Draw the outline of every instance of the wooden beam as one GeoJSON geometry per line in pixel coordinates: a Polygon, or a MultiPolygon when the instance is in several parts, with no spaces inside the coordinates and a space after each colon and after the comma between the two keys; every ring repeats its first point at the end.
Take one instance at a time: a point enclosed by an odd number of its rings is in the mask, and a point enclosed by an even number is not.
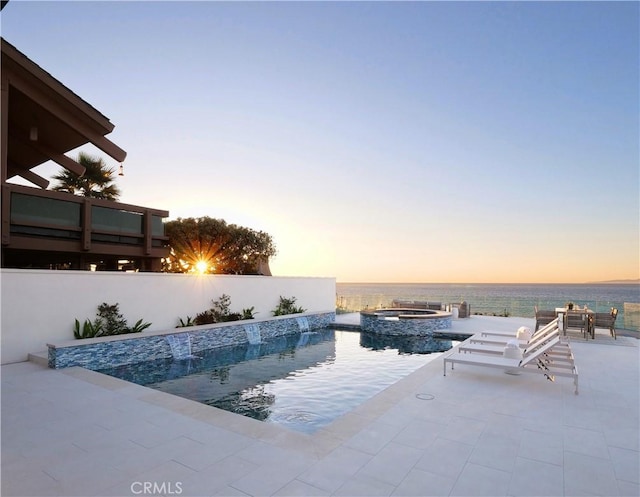
{"type": "Polygon", "coordinates": [[[17,133],[12,132],[11,135],[12,139],[20,141],[23,144],[30,147],[72,172],[79,175],[81,178],[84,174],[86,169],[81,165],[72,159],[63,154],[57,152],[40,140],[36,142],[28,140],[17,133]]]}
{"type": "Polygon", "coordinates": [[[8,125],[9,103],[9,83],[7,75],[3,73],[1,77],[0,120],[0,183],[5,184],[8,178],[8,166],[7,162],[8,156],[8,125]]]}
{"type": "Polygon", "coordinates": [[[70,171],[82,177],[87,169],[77,162],[63,154],[58,153],[43,143],[40,142],[32,146],[58,164],[70,171]]]}
{"type": "Polygon", "coordinates": [[[114,159],[119,162],[123,162],[125,160],[127,153],[122,149],[109,140],[103,136],[94,135],[93,137],[87,137],[91,142],[93,144],[114,159]]]}
{"type": "Polygon", "coordinates": [[[28,181],[38,186],[43,189],[47,189],[50,183],[49,181],[41,176],[34,173],[30,170],[22,170],[18,175],[28,181]]]}
{"type": "Polygon", "coordinates": [[[161,258],[169,256],[169,249],[158,248],[154,247],[149,255],[146,255],[143,247],[139,245],[134,245],[116,244],[93,242],[90,250],[86,251],[82,250],[82,240],[64,240],[52,238],[38,237],[16,233],[11,234],[11,244],[8,248],[27,251],[34,250],[48,252],[67,252],[76,255],[106,255],[121,258],[161,258]]]}
{"type": "Polygon", "coordinates": [[[11,214],[10,210],[11,202],[11,191],[9,185],[3,184],[1,188],[2,193],[1,200],[1,237],[2,245],[8,245],[10,242],[10,218],[11,214]]]}
{"type": "Polygon", "coordinates": [[[85,198],[83,209],[81,222],[82,228],[82,247],[84,251],[88,251],[91,249],[92,213],[92,203],[89,198],[85,198]]]}
{"type": "Polygon", "coordinates": [[[147,255],[151,254],[152,248],[152,214],[147,210],[144,215],[144,240],[145,254],[147,255]]]}

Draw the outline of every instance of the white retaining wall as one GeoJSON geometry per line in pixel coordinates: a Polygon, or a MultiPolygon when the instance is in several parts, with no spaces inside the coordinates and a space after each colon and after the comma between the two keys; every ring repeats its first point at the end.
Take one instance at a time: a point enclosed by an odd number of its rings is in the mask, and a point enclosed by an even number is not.
{"type": "Polygon", "coordinates": [[[44,351],[47,343],[73,339],[73,325],[76,318],[82,323],[86,319],[94,320],[100,303],[119,304],[120,311],[131,326],[140,318],[153,324],[146,330],[153,331],[167,330],[176,327],[180,318],[185,319],[211,307],[211,302],[226,294],[231,297],[231,312],[240,312],[244,308],[255,307],[255,318],[269,318],[281,297],[296,297],[296,304],[311,312],[335,312],[335,278],[284,277],[104,272],[1,269],[0,273],[1,291],[1,364],[26,361],[29,353],[44,351]]]}

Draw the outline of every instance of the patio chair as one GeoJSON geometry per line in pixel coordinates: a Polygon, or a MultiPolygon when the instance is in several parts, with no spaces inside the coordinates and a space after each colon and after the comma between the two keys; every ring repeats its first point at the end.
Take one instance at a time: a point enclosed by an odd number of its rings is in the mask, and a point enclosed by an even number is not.
{"type": "Polygon", "coordinates": [[[615,339],[617,339],[615,328],[615,323],[617,316],[618,312],[618,308],[612,308],[610,313],[595,313],[593,318],[592,329],[595,336],[595,328],[604,328],[609,330],[611,336],[615,339]]]}
{"type": "Polygon", "coordinates": [[[536,321],[535,330],[537,331],[540,326],[548,324],[552,321],[557,318],[557,313],[553,310],[541,310],[536,306],[534,306],[535,317],[536,321]]]}
{"type": "Polygon", "coordinates": [[[454,308],[457,310],[457,318],[469,318],[471,315],[471,311],[470,304],[464,301],[460,303],[453,303],[447,304],[453,313],[454,308]]]}
{"type": "Polygon", "coordinates": [[[471,312],[470,305],[465,301],[464,301],[459,304],[459,318],[467,318],[471,316],[471,312]]]}
{"type": "Polygon", "coordinates": [[[444,371],[445,377],[447,363],[451,364],[452,371],[455,364],[502,369],[508,374],[529,373],[542,375],[551,381],[555,381],[556,376],[573,378],[576,396],[578,392],[578,371],[568,342],[561,340],[556,332],[554,336],[535,347],[520,359],[492,355],[480,353],[459,353],[454,349],[443,357],[444,371]]]}
{"type": "Polygon", "coordinates": [[[554,321],[541,328],[532,335],[529,340],[518,340],[513,335],[509,336],[493,336],[488,334],[491,332],[482,332],[473,336],[461,343],[457,348],[460,353],[467,353],[472,352],[502,355],[507,345],[511,342],[517,341],[518,346],[523,350],[523,356],[542,344],[556,336],[559,336],[559,322],[557,318],[554,321]]]}
{"type": "Polygon", "coordinates": [[[587,319],[584,314],[579,313],[574,311],[569,310],[565,313],[564,320],[564,331],[572,329],[577,329],[588,339],[589,324],[587,319]]]}

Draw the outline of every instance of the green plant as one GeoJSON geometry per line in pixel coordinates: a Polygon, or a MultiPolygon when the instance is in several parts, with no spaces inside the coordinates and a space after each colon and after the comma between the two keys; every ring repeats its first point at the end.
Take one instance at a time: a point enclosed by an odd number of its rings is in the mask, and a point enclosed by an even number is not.
{"type": "Polygon", "coordinates": [[[179,318],[180,323],[175,327],[177,328],[194,326],[196,324],[195,323],[190,316],[187,316],[187,318],[186,322],[181,319],[183,318],[179,318]]]}
{"type": "Polygon", "coordinates": [[[306,311],[303,307],[295,306],[296,299],[295,297],[287,298],[280,296],[278,305],[272,312],[274,316],[300,313],[304,313],[306,311]]]}
{"type": "Polygon", "coordinates": [[[110,305],[105,302],[98,307],[98,318],[102,323],[104,330],[103,335],[108,336],[122,334],[128,333],[127,323],[123,316],[119,311],[119,304],[110,305]]]}
{"type": "Polygon", "coordinates": [[[59,173],[51,178],[60,182],[51,189],[81,196],[111,200],[117,200],[122,192],[115,182],[116,178],[115,169],[109,167],[102,158],[92,156],[84,152],[80,152],[78,156],[77,161],[85,170],[81,177],[76,173],[63,168],[59,173]]]}
{"type": "Polygon", "coordinates": [[[242,315],[239,313],[237,313],[233,312],[235,313],[230,313],[226,315],[222,318],[220,322],[238,321],[242,319],[242,315]]]}
{"type": "Polygon", "coordinates": [[[80,326],[80,322],[75,318],[74,336],[76,339],[80,339],[93,338],[101,335],[102,329],[102,325],[97,319],[95,323],[93,323],[87,318],[83,324],[81,331],[80,326]]]}
{"type": "Polygon", "coordinates": [[[128,331],[125,333],[138,333],[151,326],[151,323],[143,323],[143,319],[139,319],[132,327],[128,328],[128,331]]]}
{"type": "Polygon", "coordinates": [[[243,309],[241,315],[242,313],[242,318],[243,320],[254,319],[256,314],[254,311],[255,307],[253,305],[252,307],[243,309]]]}
{"type": "Polygon", "coordinates": [[[212,307],[210,311],[212,314],[215,322],[221,322],[228,321],[234,319],[229,319],[230,315],[230,302],[231,300],[229,295],[224,294],[217,300],[212,301],[212,307]]]}
{"type": "Polygon", "coordinates": [[[194,320],[194,324],[196,325],[200,325],[209,324],[215,323],[214,317],[211,311],[207,310],[197,314],[194,320]]]}
{"type": "Polygon", "coordinates": [[[83,324],[81,330],[80,323],[76,318],[74,329],[74,336],[76,339],[89,338],[100,336],[108,336],[132,333],[138,333],[151,326],[151,323],[144,323],[142,319],[138,320],[132,327],[128,326],[126,321],[119,311],[119,304],[110,305],[105,302],[98,307],[97,317],[93,323],[87,319],[83,324]]]}
{"type": "Polygon", "coordinates": [[[231,299],[229,295],[224,294],[217,300],[212,300],[212,308],[201,312],[196,315],[195,319],[191,322],[189,317],[186,324],[180,320],[182,326],[200,325],[217,323],[250,319],[254,319],[254,307],[243,309],[241,313],[230,311],[231,303],[231,299]]]}

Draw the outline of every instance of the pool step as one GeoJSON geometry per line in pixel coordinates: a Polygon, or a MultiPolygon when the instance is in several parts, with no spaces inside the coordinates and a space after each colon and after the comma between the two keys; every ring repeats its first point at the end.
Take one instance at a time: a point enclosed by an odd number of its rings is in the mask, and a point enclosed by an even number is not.
{"type": "Polygon", "coordinates": [[[48,367],[48,353],[45,349],[45,351],[42,351],[28,354],[28,360],[37,364],[48,367]]]}

